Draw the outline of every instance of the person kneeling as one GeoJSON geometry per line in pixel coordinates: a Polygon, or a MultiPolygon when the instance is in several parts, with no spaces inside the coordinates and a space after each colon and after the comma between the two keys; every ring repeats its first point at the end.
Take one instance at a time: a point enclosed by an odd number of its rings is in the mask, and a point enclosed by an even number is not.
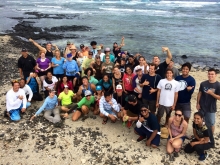
{"type": "Polygon", "coordinates": [[[105,92],[104,95],[105,96],[102,96],[99,102],[100,116],[100,117],[104,119],[103,120],[102,124],[106,124],[108,120],[109,117],[110,119],[114,124],[116,121],[116,119],[121,117],[119,113],[117,113],[121,110],[120,109],[116,101],[109,92],[105,92]]]}
{"type": "Polygon", "coordinates": [[[193,139],[190,143],[185,146],[184,151],[187,153],[191,153],[195,151],[196,151],[199,156],[199,160],[203,161],[204,160],[208,157],[208,154],[204,151],[210,149],[214,144],[213,145],[210,141],[210,138],[213,136],[211,131],[209,131],[205,123],[204,122],[204,117],[202,113],[201,112],[197,112],[194,114],[193,131],[193,132],[195,139],[193,139]]]}
{"type": "Polygon", "coordinates": [[[149,109],[148,110],[146,105],[142,105],[141,107],[140,114],[138,120],[138,121],[136,124],[135,133],[141,136],[137,139],[138,142],[143,140],[143,139],[147,138],[146,145],[151,147],[156,148],[159,146],[160,140],[160,134],[161,134],[160,130],[160,126],[155,115],[151,113],[149,109]]]}
{"type": "Polygon", "coordinates": [[[55,94],[56,91],[52,90],[49,90],[49,95],[45,100],[43,104],[40,108],[35,114],[36,115],[32,116],[30,120],[32,120],[44,110],[45,111],[44,113],[44,117],[48,120],[53,123],[56,123],[60,121],[61,120],[60,115],[60,114],[59,110],[57,106],[58,106],[58,100],[56,95],[55,94]],[[53,114],[54,116],[54,117],[50,115],[53,114]]]}

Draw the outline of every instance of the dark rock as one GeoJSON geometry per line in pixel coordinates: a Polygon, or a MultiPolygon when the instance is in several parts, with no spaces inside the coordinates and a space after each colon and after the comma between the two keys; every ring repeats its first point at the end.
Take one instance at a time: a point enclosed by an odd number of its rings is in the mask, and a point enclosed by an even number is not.
{"type": "Polygon", "coordinates": [[[22,152],[23,150],[22,149],[18,149],[17,152],[22,152]]]}
{"type": "Polygon", "coordinates": [[[184,59],[188,58],[187,55],[183,55],[180,57],[184,59]]]}

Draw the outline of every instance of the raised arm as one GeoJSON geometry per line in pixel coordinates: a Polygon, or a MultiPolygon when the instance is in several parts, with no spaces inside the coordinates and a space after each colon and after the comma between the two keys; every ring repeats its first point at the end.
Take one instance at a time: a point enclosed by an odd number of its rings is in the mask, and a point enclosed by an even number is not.
{"type": "Polygon", "coordinates": [[[30,37],[29,41],[33,43],[39,50],[44,51],[46,52],[46,48],[43,47],[36,42],[32,39],[30,37]]]}
{"type": "Polygon", "coordinates": [[[162,47],[162,51],[167,53],[166,62],[168,64],[169,64],[172,58],[172,55],[168,47],[162,47]]]}

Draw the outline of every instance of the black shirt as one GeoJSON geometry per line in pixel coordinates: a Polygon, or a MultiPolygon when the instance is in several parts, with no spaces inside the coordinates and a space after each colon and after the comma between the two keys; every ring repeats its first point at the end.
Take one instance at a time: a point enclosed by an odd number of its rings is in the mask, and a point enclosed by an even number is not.
{"type": "Polygon", "coordinates": [[[165,60],[163,63],[160,63],[156,71],[156,74],[159,74],[162,78],[163,80],[165,77],[165,72],[168,66],[168,65],[165,60]]]}
{"type": "Polygon", "coordinates": [[[126,99],[126,95],[123,91],[122,96],[118,96],[116,92],[115,94],[114,92],[113,97],[117,102],[119,104],[123,107],[125,106],[126,102],[125,97],[126,99]]]}
{"type": "Polygon", "coordinates": [[[18,60],[18,68],[21,68],[24,73],[24,71],[28,72],[30,71],[30,72],[34,71],[34,67],[36,66],[36,61],[32,56],[28,55],[25,59],[22,55],[18,60]]]}
{"type": "Polygon", "coordinates": [[[202,127],[200,127],[196,124],[193,122],[193,127],[196,131],[196,133],[199,138],[210,137],[208,129],[206,125],[204,123],[202,127]]]}
{"type": "Polygon", "coordinates": [[[53,52],[52,51],[48,51],[47,49],[45,56],[48,57],[53,57],[53,52]]]}
{"type": "Polygon", "coordinates": [[[124,109],[124,110],[128,110],[132,112],[134,114],[135,114],[139,115],[140,113],[141,104],[138,100],[137,102],[138,103],[134,106],[130,104],[127,102],[126,103],[124,109]]]}
{"type": "Polygon", "coordinates": [[[121,53],[121,49],[116,50],[116,47],[115,49],[114,47],[113,52],[115,56],[115,58],[117,58],[119,53],[121,53]]]}

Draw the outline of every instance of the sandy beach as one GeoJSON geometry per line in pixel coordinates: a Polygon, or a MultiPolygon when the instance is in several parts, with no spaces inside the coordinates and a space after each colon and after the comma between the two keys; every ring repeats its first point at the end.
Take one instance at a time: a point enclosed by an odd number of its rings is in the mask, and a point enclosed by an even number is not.
{"type": "MultiPolygon", "coordinates": [[[[7,165],[60,165],[58,164],[77,165],[81,164],[90,165],[90,164],[97,165],[129,164],[152,165],[176,165],[180,164],[185,165],[220,165],[220,150],[219,146],[220,140],[220,113],[217,111],[216,118],[216,126],[215,135],[216,148],[208,149],[209,158],[202,162],[198,161],[198,157],[196,153],[186,154],[181,149],[179,156],[173,161],[171,161],[166,153],[166,139],[162,139],[159,148],[155,149],[146,146],[144,141],[137,143],[136,140],[138,136],[134,134],[133,127],[129,129],[123,126],[121,120],[114,123],[109,122],[105,125],[102,125],[102,120],[99,116],[95,116],[90,113],[88,118],[84,120],[80,119],[76,122],[72,122],[71,118],[65,119],[62,124],[55,127],[43,118],[42,114],[32,122],[29,119],[37,109],[41,106],[43,102],[32,102],[32,106],[27,109],[26,113],[22,116],[22,120],[18,122],[11,122],[8,118],[4,118],[3,113],[6,109],[5,102],[5,96],[7,91],[11,88],[10,81],[13,78],[19,78],[18,70],[15,65],[20,55],[20,48],[11,48],[15,45],[10,44],[11,36],[0,36],[1,46],[1,62],[6,58],[11,60],[11,66],[4,71],[2,69],[6,66],[2,63],[1,66],[1,77],[0,104],[0,146],[1,150],[0,157],[0,164],[7,165]],[[7,73],[11,71],[12,76],[7,74],[7,73]],[[14,69],[9,68],[13,66],[14,69]]],[[[192,121],[193,113],[196,112],[196,99],[199,86],[202,81],[207,80],[207,71],[199,71],[201,70],[189,73],[196,79],[196,88],[191,100],[192,112],[187,132],[188,135],[192,135],[192,121]]],[[[184,145],[190,141],[185,140],[184,145]]],[[[218,101],[218,107],[220,107],[220,102],[218,101]]],[[[217,80],[219,80],[220,76],[219,74],[217,80]]],[[[149,61],[152,59],[146,59],[149,61]]]]}

